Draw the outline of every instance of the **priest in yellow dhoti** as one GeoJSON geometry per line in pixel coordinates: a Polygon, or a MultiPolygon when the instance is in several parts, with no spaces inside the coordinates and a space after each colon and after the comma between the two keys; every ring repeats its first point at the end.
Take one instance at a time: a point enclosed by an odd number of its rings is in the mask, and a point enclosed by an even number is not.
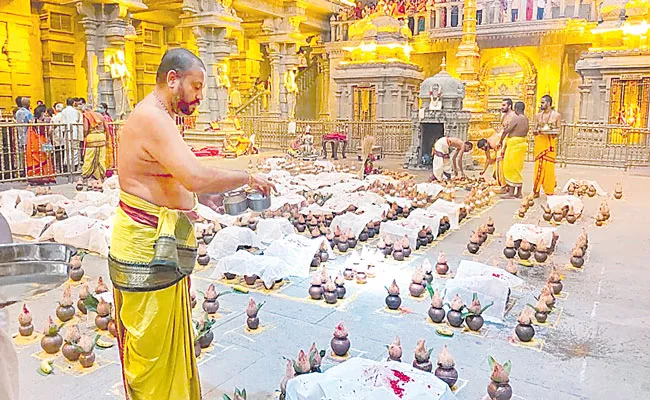
{"type": "Polygon", "coordinates": [[[508,198],[522,198],[523,175],[522,174],[525,158],[528,148],[527,137],[529,126],[528,118],[524,115],[525,106],[523,102],[516,102],[514,108],[516,115],[504,130],[503,135],[505,149],[503,153],[503,178],[508,188],[508,192],[505,197],[508,198]]]}
{"type": "Polygon", "coordinates": [[[92,105],[87,105],[83,114],[84,140],[84,159],[82,169],[82,178],[85,180],[92,178],[102,182],[106,175],[106,168],[107,140],[108,126],[106,121],[102,115],[92,110],[92,105]]]}
{"type": "Polygon", "coordinates": [[[534,156],[535,161],[533,191],[535,196],[538,197],[542,188],[547,196],[554,194],[556,184],[555,171],[555,165],[557,150],[556,143],[559,132],[561,120],[561,114],[552,108],[552,96],[546,95],[542,97],[540,109],[542,110],[534,116],[533,133],[535,135],[534,156]]]}
{"type": "Polygon", "coordinates": [[[224,140],[224,150],[228,152],[236,154],[238,156],[249,153],[252,153],[252,144],[249,138],[242,135],[234,134],[227,134],[224,140]]]}
{"type": "Polygon", "coordinates": [[[187,49],[175,48],[165,53],[158,68],[155,89],[130,113],[122,131],[118,154],[118,174],[121,191],[109,252],[109,272],[114,288],[115,312],[118,331],[118,340],[126,397],[133,400],[169,399],[200,400],[201,394],[197,365],[194,353],[194,336],[190,302],[190,277],[196,258],[196,242],[191,221],[198,201],[216,209],[216,197],[199,193],[221,193],[247,184],[267,195],[274,187],[265,178],[242,171],[218,169],[201,164],[184,142],[175,124],[175,115],[191,115],[200,103],[206,72],[203,62],[187,49]]]}

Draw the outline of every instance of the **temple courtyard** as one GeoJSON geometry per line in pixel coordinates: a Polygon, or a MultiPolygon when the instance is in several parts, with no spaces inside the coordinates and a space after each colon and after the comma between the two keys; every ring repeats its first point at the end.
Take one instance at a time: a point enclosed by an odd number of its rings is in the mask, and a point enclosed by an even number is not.
{"type": "MultiPolygon", "coordinates": [[[[224,392],[232,395],[235,388],[246,388],[249,399],[277,399],[287,359],[295,359],[301,349],[308,351],[313,342],[327,353],[321,364],[324,371],[343,361],[331,355],[330,342],[335,327],[341,322],[348,328],[351,345],[348,357],[360,357],[378,361],[387,359],[387,346],[398,335],[403,347],[402,362],[411,364],[417,339],[425,339],[434,363],[444,344],[455,358],[459,379],[454,388],[457,399],[483,399],[490,379],[489,355],[501,363],[512,360],[511,383],[515,399],[537,400],[618,399],[645,399],[650,391],[650,370],[644,350],[650,346],[648,289],[650,282],[644,263],[650,256],[649,238],[650,208],[647,202],[649,178],[643,174],[613,169],[570,166],[557,169],[558,192],[569,178],[595,180],[608,193],[611,218],[604,226],[596,227],[594,218],[603,197],[583,197],[585,208],[583,214],[573,226],[563,222],[557,226],[560,237],[555,251],[543,265],[519,266],[519,276],[526,282],[512,291],[504,325],[488,323],[477,333],[455,328],[453,337],[441,336],[426,315],[431,301],[426,293],[419,299],[410,296],[408,288],[414,269],[428,259],[434,266],[440,250],[446,252],[452,275],[461,260],[472,260],[502,268],[508,263],[503,254],[505,233],[512,224],[521,222],[551,226],[543,220],[539,199],[523,219],[514,216],[519,200],[502,200],[462,222],[460,229],[449,232],[422,251],[415,252],[403,262],[387,259],[366,285],[345,281],[347,296],[333,305],[309,299],[310,278],[288,277],[278,289],[266,290],[259,284],[247,294],[232,293],[219,297],[221,307],[215,317],[213,345],[203,351],[198,361],[204,399],[221,399],[224,392]],[[562,276],[564,287],[545,325],[537,326],[534,340],[526,345],[513,338],[518,315],[527,303],[535,304],[535,298],[550,272],[551,266],[556,266],[562,276]],[[489,217],[493,218],[496,231],[474,256],[466,248],[473,231],[489,217]],[[571,249],[583,228],[589,232],[589,247],[582,270],[569,265],[571,249]],[[266,303],[259,313],[260,327],[255,331],[246,330],[246,306],[250,298],[266,303]],[[395,278],[401,290],[401,311],[391,312],[385,307],[386,288],[395,278]],[[616,201],[611,194],[617,182],[623,184],[624,196],[616,201]]],[[[66,361],[60,354],[54,357],[54,373],[45,377],[37,373],[41,359],[53,357],[43,353],[38,340],[24,340],[14,337],[20,364],[20,384],[23,399],[123,399],[122,379],[117,346],[105,349],[97,348],[95,365],[87,369],[66,361]]],[[[192,291],[197,293],[198,304],[192,313],[195,319],[201,318],[202,294],[212,282],[218,292],[232,290],[232,282],[211,276],[216,263],[213,259],[207,267],[198,267],[192,277],[192,291]]],[[[33,315],[35,329],[41,332],[48,315],[53,315],[64,288],[25,301],[33,315]]],[[[110,285],[106,259],[90,254],[82,261],[86,273],[82,281],[93,288],[100,276],[110,285]]],[[[21,303],[9,307],[10,332],[17,332],[21,303]]],[[[349,256],[339,256],[325,264],[328,273],[335,276],[349,256]]],[[[73,320],[86,332],[94,330],[94,323],[78,313],[73,320]]],[[[234,160],[214,161],[230,167],[247,165],[249,156],[234,160]]],[[[72,198],[75,194],[72,184],[62,184],[52,189],[72,198]]],[[[433,288],[444,287],[446,279],[434,273],[433,288]]],[[[379,163],[387,168],[399,169],[397,160],[384,160],[379,163]]],[[[75,304],[80,285],[72,282],[72,291],[75,304]]],[[[526,164],[524,178],[532,177],[532,164],[526,164]]],[[[117,343],[105,330],[101,335],[106,342],[117,343]]],[[[415,176],[419,183],[428,177],[423,171],[415,176]]]]}

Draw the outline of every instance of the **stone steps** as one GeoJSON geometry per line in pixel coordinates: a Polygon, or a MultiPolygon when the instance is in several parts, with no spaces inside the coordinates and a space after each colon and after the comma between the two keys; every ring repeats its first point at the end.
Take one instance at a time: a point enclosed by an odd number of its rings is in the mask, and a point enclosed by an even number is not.
{"type": "Polygon", "coordinates": [[[221,130],[217,131],[186,130],[184,133],[184,139],[186,143],[195,149],[201,149],[207,147],[213,147],[221,149],[223,146],[223,142],[225,138],[225,132],[221,130]]]}

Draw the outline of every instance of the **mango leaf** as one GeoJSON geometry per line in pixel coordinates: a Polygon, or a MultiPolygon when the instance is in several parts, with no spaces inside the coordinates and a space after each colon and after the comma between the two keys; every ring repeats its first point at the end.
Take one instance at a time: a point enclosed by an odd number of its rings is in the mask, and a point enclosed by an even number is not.
{"type": "Polygon", "coordinates": [[[486,310],[492,306],[493,306],[494,302],[491,302],[491,303],[483,307],[480,311],[479,315],[480,315],[486,310]]]}
{"type": "Polygon", "coordinates": [[[429,282],[426,283],[426,288],[429,294],[429,295],[431,299],[434,295],[434,290],[431,286],[429,282]]]}
{"type": "Polygon", "coordinates": [[[491,370],[494,369],[494,366],[496,362],[496,360],[490,355],[488,358],[488,362],[491,370]]]}
{"type": "Polygon", "coordinates": [[[231,397],[226,394],[223,394],[223,400],[232,400],[231,397]]]}
{"type": "Polygon", "coordinates": [[[508,375],[510,375],[511,369],[511,361],[509,360],[503,365],[504,369],[508,375]]]}
{"type": "Polygon", "coordinates": [[[97,306],[99,303],[98,299],[92,294],[88,294],[90,295],[82,302],[88,311],[97,312],[97,306]]]}
{"type": "Polygon", "coordinates": [[[257,305],[257,310],[259,313],[259,311],[262,307],[263,306],[266,304],[266,301],[265,301],[261,302],[261,303],[257,305]]]}

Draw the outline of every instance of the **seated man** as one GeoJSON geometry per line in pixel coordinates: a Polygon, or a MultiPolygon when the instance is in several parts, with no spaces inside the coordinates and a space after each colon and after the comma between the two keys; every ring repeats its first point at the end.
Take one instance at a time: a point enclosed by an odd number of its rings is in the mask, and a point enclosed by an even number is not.
{"type": "Polygon", "coordinates": [[[227,134],[225,138],[223,147],[226,152],[233,153],[237,156],[248,154],[253,154],[253,148],[250,139],[246,137],[241,135],[237,135],[227,134]]]}
{"type": "Polygon", "coordinates": [[[463,154],[472,150],[473,146],[472,142],[464,142],[460,139],[453,137],[443,137],[435,142],[432,153],[433,157],[433,173],[432,180],[441,181],[445,179],[451,179],[452,169],[456,177],[465,177],[462,165],[463,154]],[[454,151],[453,158],[450,154],[454,151]]]}

